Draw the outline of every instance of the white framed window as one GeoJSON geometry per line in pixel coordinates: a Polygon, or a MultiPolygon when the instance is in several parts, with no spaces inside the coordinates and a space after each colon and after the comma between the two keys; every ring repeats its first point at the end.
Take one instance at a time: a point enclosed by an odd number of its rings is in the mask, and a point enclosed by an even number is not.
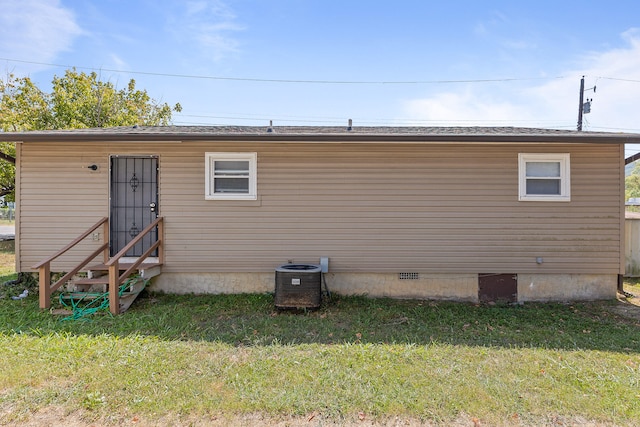
{"type": "Polygon", "coordinates": [[[519,153],[519,201],[570,201],[570,155],[567,153],[549,154],[535,154],[519,153]]]}
{"type": "Polygon", "coordinates": [[[205,200],[257,200],[257,153],[221,153],[207,152],[205,155],[205,200]]]}

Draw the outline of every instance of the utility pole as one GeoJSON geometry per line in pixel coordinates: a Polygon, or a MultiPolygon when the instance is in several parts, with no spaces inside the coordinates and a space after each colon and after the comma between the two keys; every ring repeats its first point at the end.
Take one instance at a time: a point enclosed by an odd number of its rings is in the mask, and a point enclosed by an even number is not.
{"type": "Polygon", "coordinates": [[[582,76],[580,84],[579,99],[579,106],[578,115],[577,130],[582,132],[583,112],[584,90],[584,76],[582,76]]]}
{"type": "Polygon", "coordinates": [[[593,90],[594,94],[596,91],[596,86],[594,85],[593,87],[585,89],[584,86],[584,76],[582,76],[580,84],[579,105],[578,115],[577,130],[582,132],[583,118],[583,114],[590,113],[591,109],[591,103],[593,100],[592,98],[585,101],[584,98],[584,92],[586,91],[593,90]]]}

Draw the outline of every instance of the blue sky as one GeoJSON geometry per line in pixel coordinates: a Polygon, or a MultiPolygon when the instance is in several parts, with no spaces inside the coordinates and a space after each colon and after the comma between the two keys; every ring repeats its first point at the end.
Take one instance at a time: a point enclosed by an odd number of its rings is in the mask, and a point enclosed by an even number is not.
{"type": "Polygon", "coordinates": [[[61,75],[68,66],[100,73],[101,77],[123,88],[131,77],[156,100],[183,105],[183,113],[174,115],[175,124],[229,124],[266,125],[272,119],[275,125],[345,125],[350,117],[355,125],[488,126],[500,125],[572,129],[576,127],[580,77],[585,74],[586,88],[597,86],[596,94],[589,90],[584,94],[593,101],[591,114],[585,115],[584,130],[640,132],[640,4],[637,0],[595,1],[463,1],[233,0],[0,0],[0,64],[2,74],[28,75],[46,89],[54,75],[61,75]]]}

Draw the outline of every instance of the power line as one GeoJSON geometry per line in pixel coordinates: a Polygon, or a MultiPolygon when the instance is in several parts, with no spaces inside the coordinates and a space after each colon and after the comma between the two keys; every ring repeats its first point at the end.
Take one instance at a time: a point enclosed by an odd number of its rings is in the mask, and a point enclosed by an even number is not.
{"type": "Polygon", "coordinates": [[[130,74],[154,76],[191,79],[200,79],[265,83],[310,84],[362,85],[408,85],[433,84],[486,83],[526,81],[542,80],[564,79],[566,76],[544,77],[506,78],[484,79],[437,80],[392,81],[369,81],[347,80],[318,80],[296,79],[281,79],[251,78],[216,76],[195,75],[166,73],[139,71],[130,71],[102,68],[88,67],[20,60],[8,58],[0,58],[1,61],[56,67],[68,69],[71,68],[83,70],[102,71],[124,74],[130,74]]]}
{"type": "MultiPolygon", "coordinates": [[[[274,115],[234,113],[224,112],[226,113],[196,114],[187,114],[181,113],[174,115],[173,122],[177,124],[190,125],[211,125],[218,122],[226,124],[230,122],[240,122],[267,123],[272,120],[280,124],[318,124],[339,126],[347,120],[343,117],[274,115]]],[[[513,120],[487,119],[483,120],[473,119],[413,119],[352,117],[359,126],[466,126],[470,125],[517,126],[550,127],[560,129],[570,129],[574,127],[566,121],[560,120],[539,120],[533,119],[513,120]]]]}
{"type": "Polygon", "coordinates": [[[629,82],[636,83],[640,83],[640,80],[628,79],[617,78],[609,77],[596,77],[599,79],[603,79],[616,81],[629,82]]]}
{"type": "MultiPolygon", "coordinates": [[[[196,75],[172,73],[146,72],[148,71],[123,70],[95,67],[81,66],[21,60],[17,59],[0,57],[0,61],[47,66],[67,69],[72,68],[83,70],[104,71],[122,74],[130,74],[193,79],[200,79],[253,82],[272,83],[325,84],[333,84],[346,85],[350,84],[361,85],[384,85],[389,84],[406,85],[429,84],[445,84],[478,83],[512,82],[521,81],[554,80],[569,78],[565,76],[539,77],[504,78],[482,79],[422,80],[371,81],[357,80],[324,80],[302,79],[282,79],[250,78],[219,76],[196,75]]],[[[595,79],[602,79],[625,82],[636,83],[640,83],[640,80],[601,76],[596,76],[595,79]]]]}
{"type": "MultiPolygon", "coordinates": [[[[387,81],[345,80],[278,79],[213,76],[137,71],[131,71],[59,64],[33,61],[29,61],[0,57],[0,61],[55,67],[68,69],[72,68],[82,70],[103,71],[121,74],[131,74],[173,78],[266,83],[292,84],[357,85],[411,85],[479,83],[499,83],[525,81],[566,79],[567,76],[481,79],[439,80],[387,81]]],[[[355,118],[358,123],[365,125],[395,124],[406,125],[436,125],[440,124],[449,125],[461,123],[465,125],[479,123],[506,123],[513,124],[520,123],[539,126],[545,125],[557,128],[572,128],[563,121],[527,120],[435,120],[413,119],[355,118]]],[[[320,117],[257,115],[251,118],[252,114],[242,113],[237,116],[233,113],[220,113],[213,115],[200,115],[178,114],[174,116],[174,122],[189,124],[194,122],[175,120],[180,117],[206,120],[210,123],[196,123],[200,124],[211,124],[209,119],[218,120],[241,120],[260,121],[274,119],[280,122],[303,123],[342,123],[343,118],[333,117],[320,117]]],[[[640,132],[640,129],[589,126],[592,130],[599,129],[604,130],[640,132]]],[[[640,84],[639,80],[600,76],[595,78],[640,84]]]]}
{"type": "Polygon", "coordinates": [[[595,126],[590,126],[590,128],[595,130],[596,129],[606,131],[627,131],[640,132],[640,128],[625,128],[615,127],[595,126]]]}

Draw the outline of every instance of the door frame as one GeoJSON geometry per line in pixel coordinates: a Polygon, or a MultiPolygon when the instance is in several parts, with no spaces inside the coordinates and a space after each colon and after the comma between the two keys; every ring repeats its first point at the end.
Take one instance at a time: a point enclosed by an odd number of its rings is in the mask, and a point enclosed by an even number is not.
{"type": "MultiPolygon", "coordinates": [[[[125,154],[109,154],[109,177],[108,181],[109,185],[108,199],[109,221],[109,246],[110,256],[115,255],[119,249],[115,250],[113,245],[116,240],[114,237],[114,208],[112,204],[114,187],[113,165],[114,159],[156,159],[155,184],[155,218],[159,217],[159,206],[160,190],[159,186],[160,170],[160,156],[157,154],[147,154],[127,153],[125,154]]],[[[129,260],[134,260],[138,258],[138,256],[126,256],[120,259],[125,262],[129,260]]],[[[155,258],[153,253],[151,257],[146,258],[151,261],[155,258]]],[[[155,240],[159,237],[156,231],[155,240]]],[[[143,210],[143,207],[138,208],[143,210]]],[[[142,231],[143,227],[139,230],[142,231]]]]}

